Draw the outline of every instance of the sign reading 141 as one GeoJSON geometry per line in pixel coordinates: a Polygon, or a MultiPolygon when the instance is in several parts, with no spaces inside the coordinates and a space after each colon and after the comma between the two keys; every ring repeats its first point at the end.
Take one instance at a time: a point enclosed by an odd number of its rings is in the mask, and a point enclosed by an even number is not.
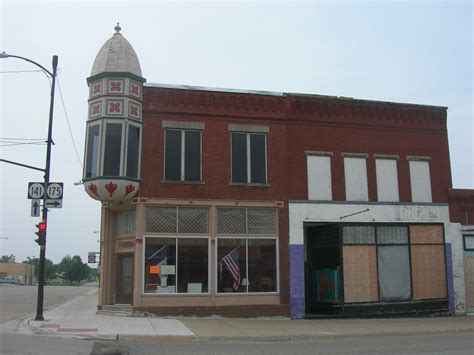
{"type": "Polygon", "coordinates": [[[44,183],[38,182],[30,182],[28,188],[28,199],[42,199],[44,195],[45,190],[44,185],[44,183]]]}

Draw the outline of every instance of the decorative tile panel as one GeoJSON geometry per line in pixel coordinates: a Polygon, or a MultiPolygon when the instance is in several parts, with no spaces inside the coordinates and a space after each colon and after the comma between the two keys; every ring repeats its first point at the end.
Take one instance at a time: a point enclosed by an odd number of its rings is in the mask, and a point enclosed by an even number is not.
{"type": "Polygon", "coordinates": [[[124,94],[124,80],[122,79],[108,79],[107,82],[107,93],[110,94],[124,94]]]}
{"type": "Polygon", "coordinates": [[[142,95],[141,89],[141,85],[138,83],[131,80],[130,79],[129,88],[129,95],[136,98],[141,99],[141,93],[142,95]]]}
{"type": "Polygon", "coordinates": [[[100,101],[90,102],[89,118],[92,119],[98,117],[102,115],[102,101],[100,101]]]}
{"type": "Polygon", "coordinates": [[[128,114],[130,118],[141,119],[141,106],[139,103],[135,102],[129,101],[129,110],[128,114]]]}
{"type": "Polygon", "coordinates": [[[97,81],[99,82],[95,82],[90,85],[90,97],[92,98],[100,96],[103,94],[103,85],[102,81],[97,81]]]}
{"type": "Polygon", "coordinates": [[[124,112],[124,101],[122,100],[107,100],[106,103],[106,114],[109,115],[114,115],[123,116],[124,112]]]}

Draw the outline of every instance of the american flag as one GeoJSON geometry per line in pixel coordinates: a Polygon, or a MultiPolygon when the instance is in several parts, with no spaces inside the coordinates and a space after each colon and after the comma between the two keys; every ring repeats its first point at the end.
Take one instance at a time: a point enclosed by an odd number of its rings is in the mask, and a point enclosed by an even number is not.
{"type": "Polygon", "coordinates": [[[238,247],[234,248],[234,249],[221,259],[221,261],[226,267],[232,276],[233,280],[233,289],[237,292],[240,287],[240,277],[239,256],[239,252],[238,247]]]}
{"type": "Polygon", "coordinates": [[[156,252],[153,254],[148,258],[148,262],[152,262],[150,261],[156,262],[157,265],[166,265],[167,259],[167,246],[165,245],[156,252]]]}

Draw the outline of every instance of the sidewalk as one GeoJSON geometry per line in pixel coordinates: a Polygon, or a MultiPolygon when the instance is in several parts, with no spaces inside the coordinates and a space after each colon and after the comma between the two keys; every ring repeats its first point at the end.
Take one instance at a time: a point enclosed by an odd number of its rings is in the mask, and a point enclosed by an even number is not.
{"type": "Polygon", "coordinates": [[[123,317],[100,315],[96,314],[97,290],[94,290],[85,295],[78,296],[64,304],[44,313],[45,321],[28,320],[23,322],[21,328],[38,334],[60,336],[103,339],[145,338],[158,337],[162,339],[241,340],[282,340],[305,339],[320,337],[333,337],[398,334],[409,334],[474,331],[474,317],[395,318],[373,319],[328,319],[292,320],[284,318],[256,319],[202,318],[184,318],[180,319],[123,317]]]}

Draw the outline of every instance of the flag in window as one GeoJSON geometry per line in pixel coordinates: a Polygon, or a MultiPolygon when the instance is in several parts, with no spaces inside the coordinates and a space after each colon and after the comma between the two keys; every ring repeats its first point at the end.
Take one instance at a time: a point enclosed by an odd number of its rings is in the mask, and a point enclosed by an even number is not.
{"type": "Polygon", "coordinates": [[[167,246],[165,245],[156,252],[153,254],[148,258],[148,262],[153,262],[157,264],[155,265],[166,265],[167,263],[167,255],[168,251],[167,250],[167,246]]]}
{"type": "Polygon", "coordinates": [[[234,248],[234,249],[221,259],[221,261],[226,267],[230,273],[233,279],[233,287],[234,291],[238,291],[240,287],[240,278],[239,255],[239,247],[234,248]]]}

